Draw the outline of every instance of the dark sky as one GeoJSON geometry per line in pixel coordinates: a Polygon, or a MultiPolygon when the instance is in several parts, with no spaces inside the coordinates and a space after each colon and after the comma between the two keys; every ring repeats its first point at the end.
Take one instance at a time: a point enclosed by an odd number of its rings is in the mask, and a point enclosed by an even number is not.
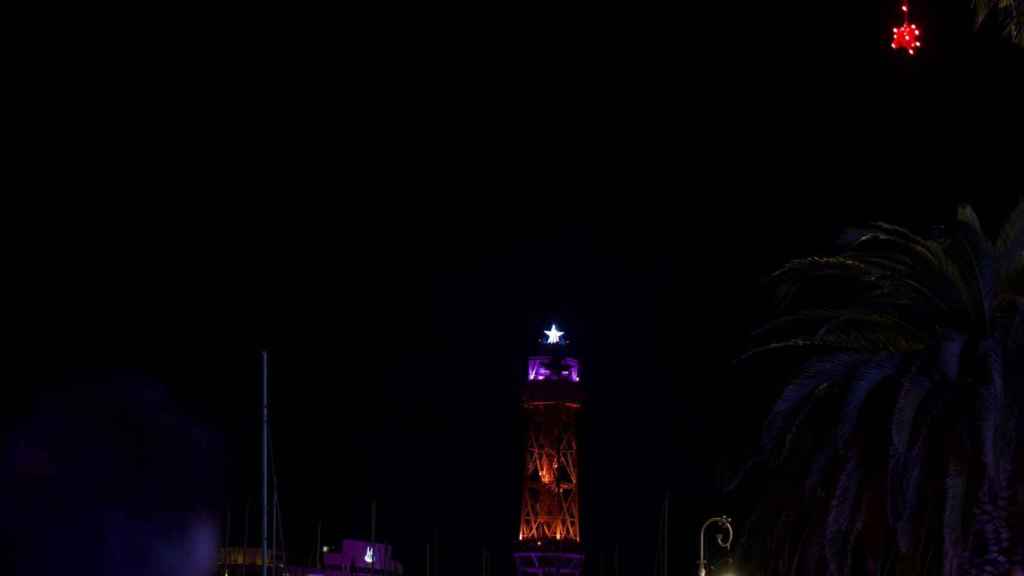
{"type": "MultiPolygon", "coordinates": [[[[210,470],[212,501],[232,512],[232,540],[238,542],[247,501],[255,545],[259,426],[258,352],[270,349],[275,449],[289,558],[304,563],[313,549],[316,521],[323,521],[325,541],[368,536],[370,499],[378,500],[378,530],[413,574],[420,573],[426,544],[438,529],[445,574],[471,573],[486,546],[503,575],[518,525],[522,447],[517,398],[528,355],[544,324],[557,321],[576,345],[590,399],[581,431],[584,540],[593,561],[618,545],[632,575],[653,570],[661,498],[672,492],[674,563],[692,565],[692,535],[705,515],[739,506],[719,494],[720,469],[755,433],[773,390],[729,368],[751,327],[768,312],[757,280],[792,257],[826,253],[843,225],[879,219],[912,225],[938,224],[952,216],[956,199],[974,201],[984,222],[999,222],[1020,192],[1019,175],[995,138],[1004,131],[1009,75],[1021,56],[969,31],[970,13],[934,2],[914,2],[930,45],[914,63],[893,54],[884,42],[896,4],[685,7],[688,13],[622,7],[553,12],[345,15],[324,19],[312,15],[249,26],[250,14],[209,24],[210,48],[187,35],[156,46],[143,28],[124,36],[98,36],[88,52],[46,53],[54,86],[38,87],[41,123],[25,137],[28,191],[48,196],[12,210],[7,243],[7,367],[13,394],[5,432],[19,429],[67,387],[101,390],[92,401],[108,406],[106,374],[127,368],[167,389],[175,409],[223,448],[223,455],[182,464],[210,470]]],[[[55,431],[85,445],[96,441],[85,417],[55,431]]]]}

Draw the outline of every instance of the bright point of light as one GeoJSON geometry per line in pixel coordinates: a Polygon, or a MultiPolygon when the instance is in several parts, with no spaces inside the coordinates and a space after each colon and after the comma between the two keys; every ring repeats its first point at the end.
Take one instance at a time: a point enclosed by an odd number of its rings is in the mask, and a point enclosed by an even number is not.
{"type": "Polygon", "coordinates": [[[328,552],[329,548],[328,546],[323,546],[323,552],[328,552]]]}
{"type": "Polygon", "coordinates": [[[560,342],[560,337],[565,333],[558,330],[555,324],[552,324],[551,330],[543,331],[548,337],[546,344],[556,344],[560,342]]]}
{"type": "Polygon", "coordinates": [[[368,545],[364,558],[364,562],[372,564],[374,561],[374,552],[372,547],[368,545]]]}

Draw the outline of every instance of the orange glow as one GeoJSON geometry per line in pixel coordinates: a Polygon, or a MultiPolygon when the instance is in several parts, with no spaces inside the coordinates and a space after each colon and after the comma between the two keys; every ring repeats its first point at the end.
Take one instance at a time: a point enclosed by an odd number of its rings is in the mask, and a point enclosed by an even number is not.
{"type": "Polygon", "coordinates": [[[557,463],[552,462],[548,456],[546,456],[541,459],[538,472],[541,480],[545,485],[550,485],[554,483],[556,473],[557,463]]]}
{"type": "MultiPolygon", "coordinates": [[[[570,390],[563,396],[555,389],[546,389],[545,394],[531,394],[529,388],[521,399],[528,425],[526,441],[526,463],[523,480],[523,491],[519,538],[523,546],[533,547],[530,543],[542,546],[556,542],[580,542],[580,525],[577,487],[576,420],[582,405],[579,390],[570,390]]],[[[551,374],[556,375],[565,372],[560,365],[558,371],[552,370],[551,374]]],[[[573,377],[572,382],[579,382],[573,377]]]]}

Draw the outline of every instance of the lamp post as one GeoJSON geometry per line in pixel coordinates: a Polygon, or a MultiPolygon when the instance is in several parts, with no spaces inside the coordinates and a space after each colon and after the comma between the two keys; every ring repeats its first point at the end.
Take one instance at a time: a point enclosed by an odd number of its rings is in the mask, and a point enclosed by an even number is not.
{"type": "Polygon", "coordinates": [[[716,540],[719,546],[728,550],[731,544],[733,537],[733,533],[732,520],[726,516],[721,516],[708,519],[701,528],[698,544],[699,549],[698,576],[706,576],[708,563],[705,559],[705,552],[704,539],[705,531],[710,525],[714,524],[723,529],[727,534],[720,533],[716,535],[716,540]]]}

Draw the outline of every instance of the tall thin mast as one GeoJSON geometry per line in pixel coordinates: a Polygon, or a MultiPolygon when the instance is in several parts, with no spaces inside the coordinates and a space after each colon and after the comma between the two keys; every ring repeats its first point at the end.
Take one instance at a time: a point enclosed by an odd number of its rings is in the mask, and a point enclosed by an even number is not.
{"type": "Polygon", "coordinates": [[[246,576],[247,566],[249,561],[248,552],[248,546],[249,542],[248,538],[249,532],[249,513],[250,501],[247,496],[245,507],[245,516],[243,540],[242,551],[242,576],[246,576]]]}
{"type": "Polygon", "coordinates": [[[371,570],[375,568],[377,555],[376,536],[376,500],[372,498],[371,503],[371,545],[373,554],[370,558],[371,570]]]}
{"type": "Polygon", "coordinates": [[[262,518],[261,576],[267,576],[268,528],[268,480],[267,476],[268,458],[268,434],[269,418],[267,366],[268,362],[267,353],[264,349],[262,353],[262,396],[263,416],[262,439],[262,494],[261,498],[262,518]]]}
{"type": "Polygon", "coordinates": [[[317,559],[316,564],[316,568],[319,569],[321,568],[321,561],[323,552],[321,548],[321,535],[322,521],[318,521],[317,528],[317,534],[316,557],[317,559]]]}
{"type": "Polygon", "coordinates": [[[277,560],[278,556],[277,552],[278,532],[278,514],[279,512],[276,479],[272,474],[271,479],[274,485],[273,492],[273,498],[272,520],[271,524],[272,530],[271,563],[272,563],[271,574],[277,576],[277,560]]]}
{"type": "Polygon", "coordinates": [[[664,564],[663,571],[664,576],[669,576],[669,493],[666,493],[664,505],[664,522],[663,527],[664,531],[663,540],[663,560],[664,564]]]}

